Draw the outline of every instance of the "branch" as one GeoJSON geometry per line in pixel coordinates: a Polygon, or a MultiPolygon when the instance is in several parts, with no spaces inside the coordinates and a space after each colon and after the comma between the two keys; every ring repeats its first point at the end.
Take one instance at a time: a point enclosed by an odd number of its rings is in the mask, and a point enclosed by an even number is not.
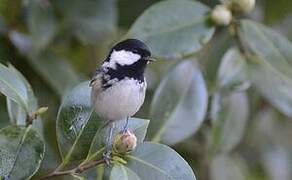
{"type": "Polygon", "coordinates": [[[80,174],[89,169],[101,164],[105,163],[105,160],[104,159],[100,159],[102,160],[91,161],[87,163],[80,165],[77,167],[73,169],[64,171],[55,171],[47,175],[40,178],[41,179],[47,179],[52,178],[57,176],[70,175],[75,175],[80,174]]]}

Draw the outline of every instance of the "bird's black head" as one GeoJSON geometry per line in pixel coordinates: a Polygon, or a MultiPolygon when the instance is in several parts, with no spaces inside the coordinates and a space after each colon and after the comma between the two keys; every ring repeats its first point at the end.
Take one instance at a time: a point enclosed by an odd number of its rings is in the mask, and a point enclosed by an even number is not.
{"type": "Polygon", "coordinates": [[[121,80],[125,78],[132,78],[136,79],[140,81],[144,81],[144,71],[149,61],[152,61],[151,57],[151,53],[149,49],[146,45],[146,44],[139,40],[135,39],[127,39],[125,40],[120,42],[115,45],[111,50],[107,58],[103,64],[102,67],[106,68],[107,70],[108,75],[110,75],[111,79],[117,78],[121,80]]]}
{"type": "Polygon", "coordinates": [[[151,53],[149,49],[144,42],[141,41],[137,39],[127,39],[125,40],[120,42],[115,45],[112,49],[113,52],[113,50],[118,51],[123,50],[132,52],[138,54],[143,58],[146,58],[151,56],[151,53]]]}

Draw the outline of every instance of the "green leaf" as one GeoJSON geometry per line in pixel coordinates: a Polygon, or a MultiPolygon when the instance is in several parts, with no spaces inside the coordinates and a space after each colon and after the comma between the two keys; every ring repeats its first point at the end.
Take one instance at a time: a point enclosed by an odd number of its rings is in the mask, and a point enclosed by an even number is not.
{"type": "Polygon", "coordinates": [[[44,143],[39,136],[36,131],[35,131],[29,127],[27,128],[16,126],[9,126],[0,130],[0,177],[2,176],[9,177],[9,179],[30,179],[37,171],[40,166],[42,160],[44,155],[45,148],[44,143]]]}
{"type": "Polygon", "coordinates": [[[137,174],[130,169],[123,165],[114,165],[111,171],[110,180],[140,180],[140,179],[137,174]]]}
{"type": "Polygon", "coordinates": [[[66,60],[63,59],[59,57],[55,54],[51,52],[47,51],[43,52],[38,55],[35,55],[29,58],[28,57],[28,61],[32,66],[51,86],[59,95],[63,95],[68,89],[78,84],[79,80],[79,79],[78,75],[66,60]]]}
{"type": "Polygon", "coordinates": [[[225,155],[221,155],[214,157],[211,162],[210,169],[210,176],[212,180],[243,180],[247,179],[246,176],[247,174],[246,169],[246,165],[242,159],[238,157],[236,157],[225,155]]]}
{"type": "Polygon", "coordinates": [[[78,75],[66,60],[58,56],[54,53],[48,50],[36,53],[31,51],[32,47],[31,42],[31,37],[19,32],[15,31],[10,31],[9,36],[10,40],[19,51],[22,55],[29,56],[26,59],[39,75],[43,77],[44,80],[48,82],[48,83],[59,95],[63,95],[67,90],[75,85],[79,83],[79,77],[78,75]]]}
{"type": "Polygon", "coordinates": [[[83,172],[82,174],[78,175],[79,177],[84,179],[85,180],[103,180],[104,167],[108,165],[102,164],[98,165],[97,167],[89,169],[83,172]]]}
{"type": "Polygon", "coordinates": [[[18,50],[21,55],[26,56],[32,51],[32,41],[30,36],[23,33],[18,32],[14,30],[10,30],[8,34],[9,39],[11,42],[18,50]]]}
{"type": "MultiPolygon", "coordinates": [[[[7,107],[10,120],[13,124],[20,125],[26,125],[26,114],[23,108],[16,103],[14,101],[7,97],[7,107]]],[[[26,93],[28,97],[28,110],[30,115],[36,111],[38,107],[37,100],[30,85],[26,79],[24,77],[15,67],[10,64],[9,63],[8,68],[20,79],[21,79],[25,86],[26,93]]]]}
{"type": "Polygon", "coordinates": [[[56,18],[54,14],[54,11],[50,2],[48,1],[35,0],[31,0],[27,2],[28,21],[28,25],[31,36],[34,49],[35,49],[39,50],[44,48],[51,42],[57,31],[57,25],[56,18]]]}
{"type": "Polygon", "coordinates": [[[253,84],[262,95],[274,106],[280,111],[291,118],[292,114],[292,44],[287,39],[279,34],[268,28],[260,24],[250,21],[241,21],[240,31],[240,35],[243,40],[248,47],[250,51],[255,54],[250,60],[248,66],[250,79],[253,84]]]}
{"type": "MultiPolygon", "coordinates": [[[[219,31],[211,40],[208,44],[208,45],[204,47],[201,51],[196,54],[197,59],[200,64],[201,69],[204,69],[204,75],[206,83],[210,86],[210,90],[212,91],[214,87],[216,84],[218,67],[220,66],[221,59],[232,44],[233,42],[233,38],[228,31],[219,31]]],[[[209,92],[209,94],[212,94],[212,92],[209,92]]]]}
{"type": "Polygon", "coordinates": [[[173,150],[167,146],[160,144],[146,142],[139,145],[134,152],[127,156],[129,161],[126,166],[135,173],[136,173],[141,180],[149,180],[147,179],[156,180],[168,179],[177,180],[196,180],[195,176],[191,168],[185,160],[177,153],[173,150]]]}
{"type": "Polygon", "coordinates": [[[163,1],[153,5],[142,14],[136,21],[130,29],[127,37],[142,39],[150,48],[154,56],[165,58],[180,58],[198,51],[210,40],[214,32],[214,28],[208,25],[207,21],[208,17],[209,8],[199,2],[184,0],[176,1],[178,0],[170,0],[166,1],[163,1]]]}
{"type": "Polygon", "coordinates": [[[223,89],[223,91],[237,89],[244,90],[248,88],[250,84],[248,81],[246,60],[243,58],[238,49],[234,48],[230,48],[226,53],[222,59],[217,75],[217,83],[219,87],[223,89]]]}
{"type": "Polygon", "coordinates": [[[2,93],[9,98],[14,101],[19,105],[28,113],[29,110],[28,105],[29,98],[27,93],[27,89],[25,84],[21,78],[14,72],[5,66],[1,64],[0,65],[0,92],[2,93]]]}
{"type": "Polygon", "coordinates": [[[153,141],[157,141],[161,140],[168,144],[174,144],[187,138],[197,131],[204,119],[206,113],[208,96],[205,83],[201,71],[190,61],[183,61],[176,65],[164,78],[161,82],[154,95],[151,106],[150,115],[149,117],[151,121],[148,132],[149,136],[153,141]]]}
{"type": "MultiPolygon", "coordinates": [[[[15,125],[19,125],[22,126],[26,125],[26,119],[27,117],[25,111],[16,103],[10,99],[6,98],[7,105],[7,109],[9,116],[10,122],[15,125]]],[[[33,91],[30,85],[23,75],[12,65],[8,63],[8,68],[18,76],[23,82],[25,84],[28,97],[29,101],[28,102],[29,113],[30,115],[38,110],[38,103],[33,91]]],[[[40,136],[44,139],[44,137],[48,134],[44,134],[43,123],[44,123],[43,119],[39,116],[33,121],[32,128],[37,131],[40,136]]],[[[46,146],[46,154],[50,152],[50,148],[47,143],[46,146]]],[[[42,163],[43,167],[45,162],[46,164],[46,158],[49,158],[46,155],[42,163]]],[[[53,156],[49,156],[50,159],[53,156]]]]}
{"type": "Polygon", "coordinates": [[[64,96],[61,106],[60,106],[57,118],[57,136],[59,147],[60,152],[63,159],[63,166],[70,164],[75,164],[85,159],[88,153],[92,140],[95,136],[96,132],[102,123],[101,119],[99,119],[94,113],[91,117],[92,111],[90,100],[90,91],[89,82],[87,81],[80,84],[73,89],[64,96]]]}
{"type": "MultiPolygon", "coordinates": [[[[147,130],[147,128],[149,124],[149,120],[142,119],[136,118],[131,118],[129,119],[128,128],[129,130],[134,133],[137,138],[137,142],[138,144],[143,142],[145,138],[147,130]]],[[[88,156],[90,159],[98,155],[100,155],[101,151],[100,151],[104,146],[106,142],[106,138],[108,135],[108,127],[106,127],[97,131],[93,141],[92,142],[90,150],[88,156]]],[[[113,131],[113,137],[115,137],[123,128],[125,124],[125,121],[116,121],[118,122],[113,122],[115,123],[113,131]]]]}
{"type": "Polygon", "coordinates": [[[289,39],[291,42],[292,38],[292,27],[290,25],[292,21],[292,15],[289,15],[287,16],[274,25],[273,26],[272,28],[289,39]]]}
{"type": "Polygon", "coordinates": [[[11,123],[17,125],[25,125],[26,123],[26,113],[21,106],[20,106],[12,100],[8,98],[6,98],[7,105],[7,109],[9,117],[11,123]]]}
{"type": "Polygon", "coordinates": [[[243,136],[247,122],[249,113],[249,108],[248,99],[246,93],[242,92],[236,92],[226,96],[223,96],[219,94],[214,94],[211,107],[211,116],[214,126],[212,132],[212,136],[213,140],[211,149],[215,152],[217,151],[222,152],[229,152],[239,143],[243,136]]]}
{"type": "Polygon", "coordinates": [[[268,177],[272,177],[276,179],[282,179],[287,180],[292,178],[291,170],[292,166],[290,162],[290,159],[291,151],[285,148],[280,145],[275,145],[275,147],[273,147],[263,148],[262,157],[262,162],[264,169],[265,173],[266,171],[268,175],[268,177]]]}
{"type": "Polygon", "coordinates": [[[59,0],[56,2],[64,17],[64,25],[80,40],[85,43],[90,43],[97,44],[101,40],[113,33],[115,29],[117,21],[116,0],[91,0],[86,2],[78,0],[59,0]]]}

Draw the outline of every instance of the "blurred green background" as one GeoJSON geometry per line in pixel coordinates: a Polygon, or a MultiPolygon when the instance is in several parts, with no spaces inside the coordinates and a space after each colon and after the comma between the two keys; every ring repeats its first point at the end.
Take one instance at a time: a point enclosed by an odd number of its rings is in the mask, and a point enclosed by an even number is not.
{"type": "MultiPolygon", "coordinates": [[[[100,0],[96,6],[96,1],[84,0],[0,0],[0,62],[4,64],[10,62],[27,78],[38,98],[40,106],[48,106],[49,110],[43,117],[45,128],[46,139],[49,144],[46,148],[48,153],[42,166],[42,173],[53,170],[61,161],[58,153],[55,131],[55,122],[62,95],[69,89],[83,80],[88,80],[105,57],[110,47],[116,42],[123,37],[138,16],[146,9],[159,0],[100,0]]],[[[238,179],[262,180],[266,179],[277,180],[292,180],[292,120],[282,115],[261,98],[254,90],[250,88],[248,92],[250,96],[250,115],[240,144],[227,156],[222,155],[208,164],[207,146],[210,122],[206,120],[200,130],[188,139],[173,146],[186,160],[191,165],[199,179],[229,180],[238,179]]],[[[292,40],[292,0],[258,0],[256,8],[248,17],[268,25],[292,40]]],[[[226,50],[232,43],[229,36],[223,33],[219,29],[213,39],[203,50],[198,53],[197,57],[209,89],[211,89],[218,68],[218,64],[226,50]]],[[[161,78],[176,61],[161,60],[151,65],[147,71],[148,89],[146,101],[136,117],[147,118],[153,94],[161,78]]],[[[10,123],[7,113],[5,97],[0,94],[0,128],[10,123]]],[[[215,0],[200,0],[205,4],[212,7],[219,3],[215,0]]]]}

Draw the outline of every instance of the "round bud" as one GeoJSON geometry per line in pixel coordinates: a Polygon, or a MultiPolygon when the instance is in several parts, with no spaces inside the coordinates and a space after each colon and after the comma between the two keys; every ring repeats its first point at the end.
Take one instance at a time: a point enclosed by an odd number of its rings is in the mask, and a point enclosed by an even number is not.
{"type": "Polygon", "coordinates": [[[255,5],[255,0],[239,0],[234,2],[237,2],[236,5],[237,3],[240,9],[243,13],[249,13],[254,9],[255,5]]]}
{"type": "Polygon", "coordinates": [[[230,7],[231,7],[232,10],[236,12],[247,14],[249,13],[254,9],[256,1],[254,0],[220,0],[225,4],[226,4],[230,7]]]}
{"type": "Polygon", "coordinates": [[[137,145],[137,139],[135,135],[135,134],[128,130],[125,132],[117,135],[114,140],[113,147],[114,152],[124,154],[129,152],[135,149],[137,145]]]}
{"type": "Polygon", "coordinates": [[[229,25],[232,19],[232,15],[230,10],[224,5],[217,5],[213,10],[211,14],[211,18],[214,23],[218,25],[229,25]]]}

